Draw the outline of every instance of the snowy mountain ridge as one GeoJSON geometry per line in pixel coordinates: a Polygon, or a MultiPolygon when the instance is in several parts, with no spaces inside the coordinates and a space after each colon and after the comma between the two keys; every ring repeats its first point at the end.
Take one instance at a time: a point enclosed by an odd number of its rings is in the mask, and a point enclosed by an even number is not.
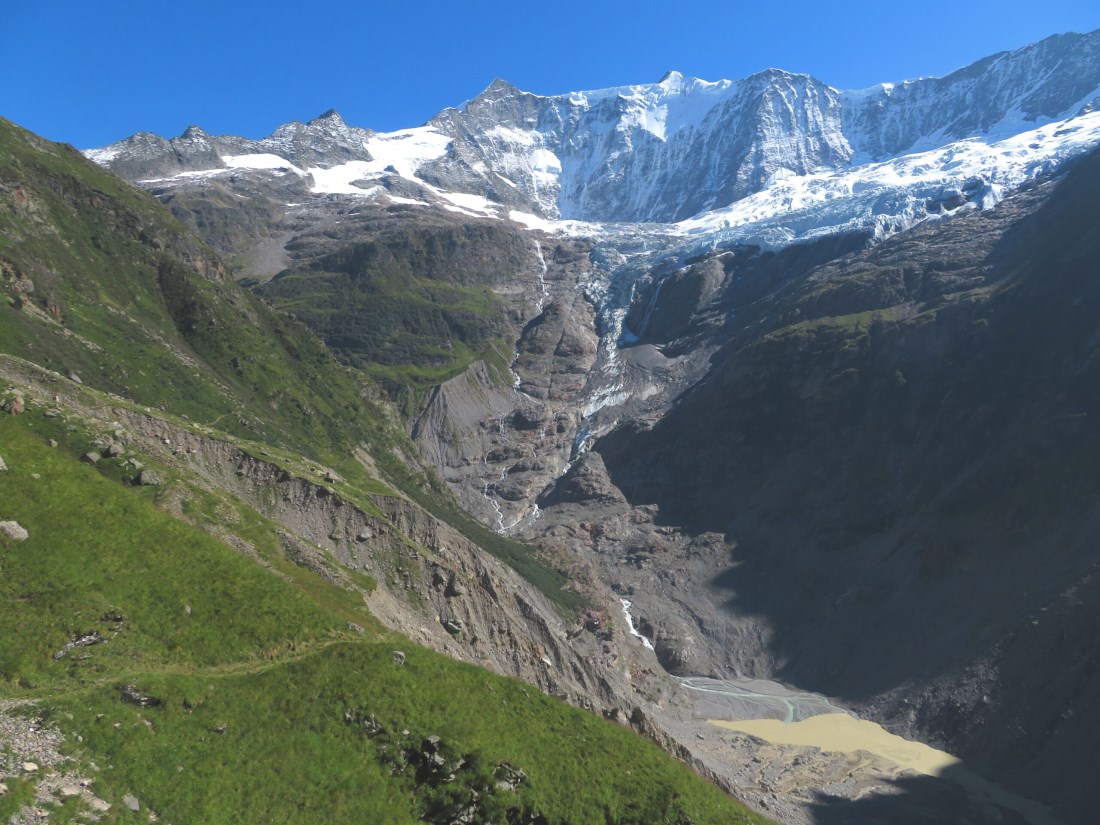
{"type": "Polygon", "coordinates": [[[288,123],[263,140],[211,135],[194,126],[172,141],[145,132],[86,155],[125,178],[163,185],[222,176],[240,169],[305,180],[313,193],[436,205],[471,216],[509,218],[539,228],[600,235],[598,224],[663,224],[665,233],[714,244],[735,241],[774,247],[837,231],[862,231],[878,238],[965,205],[989,205],[1019,185],[1100,143],[1100,127],[1093,111],[1100,100],[1100,30],[1089,34],[1057,35],[1015,51],[993,55],[946,76],[877,85],[865,90],[840,91],[810,76],[769,69],[737,81],[706,81],[670,72],[657,83],[540,97],[498,80],[462,107],[444,110],[424,126],[384,134],[349,126],[333,110],[307,123],[288,123]]]}

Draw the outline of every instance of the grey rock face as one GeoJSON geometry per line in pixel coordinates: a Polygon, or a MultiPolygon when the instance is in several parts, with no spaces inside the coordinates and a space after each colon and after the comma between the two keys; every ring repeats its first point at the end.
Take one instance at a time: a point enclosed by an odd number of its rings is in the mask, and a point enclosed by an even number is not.
{"type": "Polygon", "coordinates": [[[1035,123],[1073,114],[1100,92],[1100,30],[1084,35],[1072,33],[1054,36],[1012,52],[1003,52],[983,59],[942,78],[926,78],[843,94],[843,129],[857,155],[877,160],[911,150],[985,133],[1009,118],[1035,123]]]}
{"type": "Polygon", "coordinates": [[[369,161],[373,159],[363,144],[373,131],[348,126],[335,110],[330,110],[307,123],[292,122],[279,127],[271,136],[255,143],[253,147],[243,147],[258,152],[267,152],[285,157],[302,169],[315,166],[326,168],[355,160],[369,161]]]}
{"type": "Polygon", "coordinates": [[[372,131],[346,125],[338,113],[331,110],[306,124],[295,121],[281,126],[267,138],[256,140],[235,136],[211,136],[197,126],[189,126],[181,136],[167,140],[152,133],[142,132],[103,149],[89,151],[88,156],[114,173],[129,180],[151,180],[170,177],[185,172],[225,169],[224,156],[267,153],[281,156],[299,168],[314,166],[329,167],[354,160],[370,160],[371,156],[363,144],[372,131]]]}
{"type": "Polygon", "coordinates": [[[178,138],[170,140],[148,132],[141,132],[109,147],[89,153],[91,158],[121,177],[131,180],[141,180],[167,177],[185,172],[223,168],[224,164],[204,131],[192,125],[178,138]]]}
{"type": "Polygon", "coordinates": [[[770,70],[738,82],[707,83],[671,72],[658,84],[548,97],[529,95],[499,81],[461,110],[446,110],[431,123],[455,138],[446,156],[420,171],[425,179],[456,191],[473,191],[508,204],[522,192],[532,209],[552,217],[613,221],[675,221],[748,195],[780,169],[802,174],[820,167],[843,165],[852,154],[840,131],[839,93],[811,77],[770,70]]]}

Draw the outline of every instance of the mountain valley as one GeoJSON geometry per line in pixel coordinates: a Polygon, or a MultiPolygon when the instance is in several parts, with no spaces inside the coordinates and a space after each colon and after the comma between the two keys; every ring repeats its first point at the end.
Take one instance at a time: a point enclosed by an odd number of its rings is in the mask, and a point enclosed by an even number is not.
{"type": "Polygon", "coordinates": [[[1061,35],[979,61],[950,75],[841,92],[812,77],[771,69],[738,81],[707,82],[671,72],[656,84],[539,97],[501,81],[422,126],[385,134],[347,124],[334,110],[258,140],[189,129],[173,140],[146,133],[81,154],[0,122],[0,372],[6,408],[1,439],[0,520],[19,517],[30,540],[0,539],[10,624],[37,628],[24,644],[0,649],[0,723],[33,700],[65,738],[70,772],[110,763],[82,793],[46,792],[1,751],[0,814],[28,823],[35,805],[61,823],[109,797],[108,821],[143,821],[123,797],[149,799],[164,821],[215,821],[245,807],[277,816],[299,794],[327,821],[570,822],[994,823],[1089,823],[1100,801],[1090,777],[1097,705],[1096,578],[1096,381],[1100,188],[1100,32],[1061,35]],[[86,583],[73,530],[24,476],[29,467],[90,509],[97,496],[149,528],[150,542],[186,541],[237,592],[200,594],[199,571],[112,532],[95,544],[120,544],[114,575],[86,583]],[[906,769],[879,752],[773,742],[734,729],[756,717],[796,720],[846,712],[965,760],[928,774],[906,769]],[[212,760],[238,776],[271,754],[282,711],[316,700],[292,749],[318,762],[283,790],[284,774],[222,784],[187,759],[212,760]],[[267,701],[237,763],[216,747],[245,724],[251,695],[267,701]],[[57,569],[69,602],[46,599],[46,573],[17,559],[30,548],[57,569]],[[226,632],[189,638],[179,622],[204,612],[226,632]],[[154,738],[118,743],[99,721],[107,717],[154,738]],[[142,777],[142,764],[176,762],[186,781],[142,777]],[[149,597],[129,568],[179,585],[149,597]],[[369,787],[395,807],[366,809],[352,787],[369,787]],[[130,682],[165,710],[117,698],[130,682]],[[634,734],[651,739],[711,781],[705,783],[634,734]],[[513,725],[535,732],[525,746],[499,734],[513,725]],[[503,717],[470,710],[500,698],[503,717]],[[252,617],[225,604],[271,604],[252,617]],[[204,737],[186,744],[193,715],[204,737]],[[591,794],[570,795],[593,774],[591,794]]]}

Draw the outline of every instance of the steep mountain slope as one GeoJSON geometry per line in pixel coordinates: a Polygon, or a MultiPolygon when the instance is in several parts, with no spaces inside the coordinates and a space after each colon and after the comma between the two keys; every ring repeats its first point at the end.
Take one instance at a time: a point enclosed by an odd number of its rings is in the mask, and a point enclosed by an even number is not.
{"type": "Polygon", "coordinates": [[[1024,124],[1042,124],[1095,104],[1100,57],[1097,31],[1085,35],[1073,33],[1056,35],[1012,52],[1004,52],[987,57],[942,78],[925,78],[846,93],[843,102],[843,130],[857,156],[875,160],[945,143],[947,139],[959,139],[987,134],[1013,134],[1024,124]]]}
{"type": "MultiPolygon", "coordinates": [[[[193,520],[205,506],[221,525],[214,537],[153,507],[152,487],[126,489],[75,458],[88,445],[87,418],[63,412],[68,428],[40,415],[49,403],[28,392],[25,414],[0,418],[0,438],[8,468],[0,477],[4,515],[17,515],[31,536],[20,543],[1,538],[4,626],[21,630],[0,645],[3,690],[0,812],[19,821],[68,821],[88,815],[108,821],[254,821],[273,817],[286,822],[345,821],[358,818],[387,822],[516,821],[759,821],[630,731],[507,680],[418,647],[379,626],[364,605],[359,586],[292,564],[277,526],[218,490],[188,489],[181,470],[174,469],[174,491],[193,520]],[[59,436],[60,447],[46,445],[49,432],[59,436]]],[[[127,441],[127,459],[146,458],[137,439],[127,441]]]]}
{"type": "Polygon", "coordinates": [[[506,542],[470,520],[450,502],[436,478],[409,461],[415,452],[394,424],[396,417],[381,403],[382,393],[361,374],[340,366],[317,338],[232,282],[212,252],[186,233],[153,201],[109,175],[98,174],[75,151],[49,144],[7,123],[0,137],[7,161],[0,171],[0,186],[5,196],[0,241],[0,271],[13,313],[0,329],[0,346],[140,404],[165,409],[226,432],[294,449],[373,490],[383,489],[353,453],[364,445],[386,482],[446,519],[556,592],[565,580],[540,565],[519,544],[506,542]]]}
{"type": "Polygon", "coordinates": [[[3,815],[67,821],[90,812],[109,821],[225,821],[255,815],[310,822],[368,818],[383,821],[688,821],[754,821],[751,815],[629,731],[481,670],[429,652],[382,628],[375,616],[431,647],[512,675],[621,719],[646,692],[644,680],[626,680],[630,656],[616,653],[624,632],[570,639],[576,594],[562,592],[563,579],[524,548],[470,524],[422,470],[371,383],[337,363],[313,336],[225,278],[218,259],[149,198],[96,168],[69,147],[54,146],[3,121],[0,125],[0,336],[3,416],[0,420],[0,543],[3,626],[20,630],[0,643],[3,815]],[[461,530],[480,537],[543,585],[556,603],[471,541],[461,530]],[[428,511],[451,517],[458,530],[428,511]]]}
{"type": "Polygon", "coordinates": [[[1093,679],[1098,652],[1092,635],[1080,632],[1094,612],[1097,439],[1088,423],[1096,414],[1096,264],[1100,243],[1094,217],[1100,209],[1100,154],[1093,153],[1061,179],[1020,195],[991,211],[908,232],[867,252],[850,254],[780,288],[769,304],[744,307],[745,322],[716,356],[712,373],[652,428],[626,428],[596,444],[612,480],[632,503],[657,505],[658,522],[672,524],[692,535],[715,531],[727,537],[729,554],[711,584],[725,595],[730,618],[752,616],[769,629],[767,655],[782,678],[871,706],[898,727],[939,742],[1057,807],[1071,823],[1087,821],[1100,801],[1088,776],[1090,742],[1100,723],[1093,679]]]}

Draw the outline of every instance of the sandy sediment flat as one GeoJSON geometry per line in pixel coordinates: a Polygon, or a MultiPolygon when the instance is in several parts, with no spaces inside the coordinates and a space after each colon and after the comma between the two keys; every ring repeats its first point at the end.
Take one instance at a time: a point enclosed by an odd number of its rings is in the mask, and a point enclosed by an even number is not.
{"type": "Polygon", "coordinates": [[[962,765],[959,759],[925,744],[908,740],[890,733],[874,722],[859,719],[847,713],[827,713],[788,723],[774,719],[761,719],[734,721],[712,721],[716,726],[753,735],[776,744],[811,746],[830,751],[845,752],[868,751],[895,762],[901,769],[909,769],[924,775],[938,776],[949,767],[962,765]]]}
{"type": "Polygon", "coordinates": [[[960,759],[923,743],[908,740],[890,733],[876,723],[858,718],[846,712],[817,714],[797,721],[785,721],[773,718],[733,720],[709,720],[717,727],[750,735],[774,744],[819,748],[824,751],[854,754],[861,751],[873,754],[895,763],[899,773],[909,771],[929,776],[941,777],[962,786],[972,798],[1018,812],[1034,825],[1062,825],[1045,806],[1017,795],[983,778],[967,768],[960,759]]]}

